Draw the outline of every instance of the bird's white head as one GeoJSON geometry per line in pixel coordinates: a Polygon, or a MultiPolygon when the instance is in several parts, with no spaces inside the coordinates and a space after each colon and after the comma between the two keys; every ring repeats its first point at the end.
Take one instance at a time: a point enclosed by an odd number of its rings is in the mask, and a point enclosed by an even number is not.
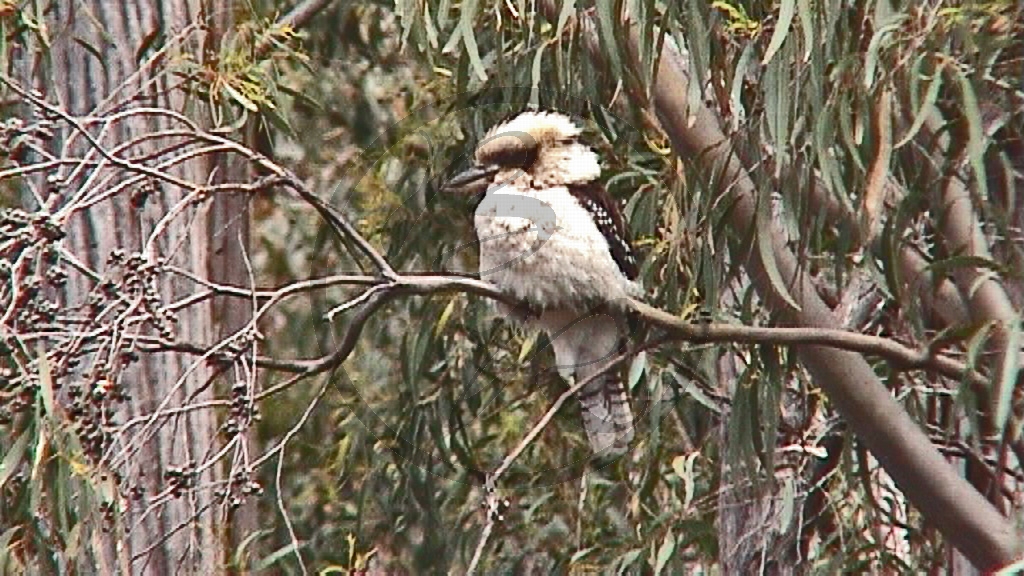
{"type": "Polygon", "coordinates": [[[588,183],[599,178],[601,172],[597,156],[591,148],[578,140],[582,130],[567,116],[559,113],[527,111],[490,129],[478,145],[474,154],[475,166],[448,182],[448,189],[463,188],[482,181],[487,183],[525,177],[535,186],[546,187],[588,183]]]}

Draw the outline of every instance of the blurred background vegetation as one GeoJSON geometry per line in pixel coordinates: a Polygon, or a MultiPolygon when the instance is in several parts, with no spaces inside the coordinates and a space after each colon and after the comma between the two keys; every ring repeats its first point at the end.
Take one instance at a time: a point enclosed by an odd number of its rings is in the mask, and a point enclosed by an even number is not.
{"type": "MultiPolygon", "coordinates": [[[[1021,5],[1010,1],[935,3],[854,0],[562,2],[413,0],[327,2],[302,28],[283,30],[274,24],[293,3],[252,0],[233,4],[235,22],[216,71],[230,88],[213,95],[225,127],[245,117],[251,143],[344,212],[398,271],[473,272],[476,259],[469,202],[437,194],[440,181],[462,165],[485,128],[528,106],[569,111],[587,120],[586,139],[600,153],[609,190],[622,203],[639,250],[648,302],[683,318],[766,325],[773,322],[738,263],[757,233],[737,234],[724,224],[732,205],[721,200],[722,176],[674,153],[650,106],[649,89],[662,45],[683,48],[693,80],[688,98],[712,108],[804,266],[849,328],[925,347],[941,333],[959,357],[982,365],[980,322],[958,324],[921,296],[902,264],[908,246],[940,280],[980,261],[949,251],[934,217],[934,187],[952,167],[921,143],[920,133],[951,136],[985,185],[971,189],[993,253],[982,265],[1000,280],[1019,314],[1024,293],[1021,262],[1024,33],[1021,5]],[[641,27],[643,70],[628,67],[619,9],[641,27]],[[592,16],[606,61],[597,63],[588,49],[582,16],[592,16]],[[930,126],[922,110],[941,109],[947,123],[930,126]],[[881,204],[865,196],[880,187],[887,191],[881,204]]],[[[940,535],[906,501],[787,349],[765,346],[675,344],[650,350],[624,371],[644,412],[635,451],[613,465],[572,476],[590,455],[575,404],[569,403],[516,463],[499,487],[512,506],[490,540],[480,569],[482,573],[621,572],[629,573],[806,572],[939,573],[960,565],[940,535]],[[755,504],[758,512],[730,530],[725,516],[755,504]],[[748,548],[762,553],[740,561],[748,548]]],[[[249,536],[227,554],[235,570],[297,574],[299,553],[310,571],[426,574],[465,571],[486,522],[481,483],[564,390],[543,337],[502,321],[484,298],[453,294],[393,300],[372,317],[344,368],[288,388],[262,404],[255,446],[266,448],[280,441],[313,403],[317,404],[284,450],[280,471],[270,462],[258,470],[261,496],[249,536]],[[325,377],[332,386],[318,399],[325,377]]],[[[967,385],[874,361],[875,371],[956,467],[974,456],[1001,478],[1007,513],[1021,526],[1020,412],[1012,412],[995,440],[977,431],[978,401],[967,385]]],[[[359,268],[304,201],[282,194],[260,193],[252,203],[252,261],[257,285],[270,287],[359,268]]],[[[336,287],[279,304],[261,326],[263,354],[288,359],[319,357],[334,350],[350,325],[350,313],[326,320],[329,311],[359,292],[336,287]]],[[[0,543],[8,569],[37,571],[46,546],[16,546],[30,483],[16,481],[12,436],[0,432],[0,543]]],[[[6,43],[33,31],[30,1],[0,3],[6,43]]],[[[265,390],[291,377],[264,369],[259,384],[265,390]]],[[[7,186],[3,203],[18,203],[7,186]]]]}

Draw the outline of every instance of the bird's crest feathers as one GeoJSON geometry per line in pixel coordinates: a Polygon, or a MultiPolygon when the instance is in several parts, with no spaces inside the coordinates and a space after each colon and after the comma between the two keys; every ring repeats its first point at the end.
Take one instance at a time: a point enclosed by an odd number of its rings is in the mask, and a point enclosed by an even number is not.
{"type": "Polygon", "coordinates": [[[594,180],[601,174],[596,155],[588,146],[577,141],[583,130],[569,117],[561,113],[527,111],[490,129],[476,149],[475,157],[478,164],[496,164],[527,169],[539,183],[551,185],[563,185],[594,180]]]}
{"type": "Polygon", "coordinates": [[[563,114],[555,112],[542,112],[528,111],[519,114],[507,121],[494,126],[488,131],[486,139],[504,132],[520,132],[527,133],[539,143],[552,143],[564,140],[571,140],[577,138],[582,131],[580,127],[574,123],[571,118],[563,114]]]}

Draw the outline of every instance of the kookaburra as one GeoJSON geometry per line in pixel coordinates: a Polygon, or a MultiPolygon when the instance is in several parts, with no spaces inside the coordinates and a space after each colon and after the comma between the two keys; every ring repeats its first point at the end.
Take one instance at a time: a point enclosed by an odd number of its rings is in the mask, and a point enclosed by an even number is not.
{"type": "MultiPolygon", "coordinates": [[[[637,265],[623,217],[600,181],[601,171],[596,153],[578,139],[582,130],[566,115],[548,112],[525,112],[491,129],[476,147],[473,167],[449,180],[444,189],[482,194],[475,210],[474,224],[480,247],[480,276],[517,300],[525,303],[531,312],[524,321],[548,333],[561,376],[571,385],[592,377],[622,350],[627,332],[625,298],[639,296],[637,265]]],[[[594,452],[614,456],[625,452],[633,437],[633,420],[626,388],[615,370],[597,377],[579,391],[584,427],[594,452]]]]}

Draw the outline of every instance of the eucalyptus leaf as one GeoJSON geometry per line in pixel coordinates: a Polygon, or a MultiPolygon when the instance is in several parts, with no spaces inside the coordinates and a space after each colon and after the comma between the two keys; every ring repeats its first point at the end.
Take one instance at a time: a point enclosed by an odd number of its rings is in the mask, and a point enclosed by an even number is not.
{"type": "Polygon", "coordinates": [[[0,462],[0,489],[2,489],[6,483],[20,467],[23,461],[27,447],[33,435],[30,428],[18,436],[0,462]]]}
{"type": "Polygon", "coordinates": [[[757,238],[756,242],[758,253],[765,271],[776,294],[795,310],[800,310],[800,306],[794,300],[779,271],[775,257],[769,202],[767,198],[762,197],[758,202],[757,225],[757,238]]]}
{"type": "Polygon", "coordinates": [[[657,553],[654,569],[654,574],[661,574],[672,557],[675,551],[676,545],[676,540],[671,530],[669,530],[664,537],[657,553]]]}
{"type": "Polygon", "coordinates": [[[777,22],[768,46],[762,59],[762,64],[766,65],[770,63],[786,39],[789,33],[793,18],[795,14],[796,0],[781,0],[779,7],[779,14],[777,22]]]}
{"type": "Polygon", "coordinates": [[[939,93],[943,83],[943,64],[941,64],[935,71],[930,81],[923,101],[918,108],[911,125],[907,130],[906,134],[893,146],[894,150],[900,148],[912,140],[917,134],[928,119],[937,113],[935,106],[939,93]]]}
{"type": "Polygon", "coordinates": [[[995,425],[997,430],[1004,431],[1011,412],[1013,393],[1018,381],[1021,361],[1021,320],[1019,316],[1004,325],[1007,335],[995,393],[996,404],[995,417],[995,425]]]}
{"type": "Polygon", "coordinates": [[[962,108],[967,121],[969,138],[967,148],[969,161],[975,176],[973,181],[977,189],[977,196],[983,199],[988,199],[987,180],[987,172],[984,158],[988,143],[979,106],[973,85],[965,73],[957,68],[957,74],[962,96],[962,108]]]}
{"type": "Polygon", "coordinates": [[[616,23],[621,12],[621,0],[597,0],[595,5],[598,23],[599,38],[610,65],[610,74],[612,78],[623,78],[623,66],[622,57],[617,39],[617,28],[616,23]]]}
{"type": "Polygon", "coordinates": [[[628,388],[631,392],[635,388],[647,367],[647,356],[646,351],[640,351],[633,359],[631,363],[628,375],[628,388]]]}

